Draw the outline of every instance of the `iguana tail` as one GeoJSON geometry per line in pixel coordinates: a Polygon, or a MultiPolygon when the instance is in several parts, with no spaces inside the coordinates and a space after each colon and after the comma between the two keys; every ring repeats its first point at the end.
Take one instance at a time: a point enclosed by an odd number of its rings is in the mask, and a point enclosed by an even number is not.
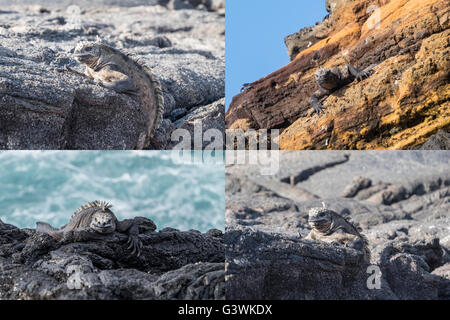
{"type": "Polygon", "coordinates": [[[151,82],[154,89],[154,92],[156,100],[156,116],[154,120],[151,132],[150,132],[147,140],[150,140],[153,136],[156,129],[158,129],[163,119],[165,108],[163,95],[162,88],[161,84],[152,72],[150,68],[142,64],[142,66],[147,74],[151,82]]]}
{"type": "Polygon", "coordinates": [[[61,237],[60,230],[57,229],[53,227],[49,224],[44,222],[37,222],[36,225],[36,232],[49,234],[51,236],[57,240],[59,240],[61,237]]]}
{"type": "Polygon", "coordinates": [[[165,109],[163,94],[161,85],[154,75],[152,75],[152,82],[154,86],[155,90],[156,99],[157,107],[157,115],[155,119],[153,129],[151,133],[150,134],[150,138],[152,137],[156,129],[158,129],[161,124],[164,115],[165,109]]]}

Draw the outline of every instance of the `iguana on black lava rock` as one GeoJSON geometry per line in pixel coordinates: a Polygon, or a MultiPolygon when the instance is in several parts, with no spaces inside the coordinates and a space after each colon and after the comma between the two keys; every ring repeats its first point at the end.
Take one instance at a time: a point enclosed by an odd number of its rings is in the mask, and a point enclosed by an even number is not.
{"type": "Polygon", "coordinates": [[[346,64],[342,69],[336,68],[322,68],[318,63],[319,56],[317,52],[316,53],[313,60],[317,63],[319,68],[314,75],[320,88],[310,97],[310,103],[314,109],[310,116],[315,112],[319,115],[323,110],[323,106],[319,101],[326,97],[335,91],[351,83],[356,79],[358,82],[370,76],[376,64],[374,64],[361,71],[351,65],[345,57],[344,58],[346,64]]]}
{"type": "Polygon", "coordinates": [[[90,42],[82,41],[75,48],[74,53],[76,60],[86,65],[85,76],[99,83],[106,88],[112,89],[120,93],[130,94],[138,97],[144,110],[148,115],[147,132],[142,132],[138,140],[137,149],[142,149],[148,146],[151,138],[161,122],[164,114],[164,101],[161,86],[156,77],[151,73],[150,69],[140,62],[134,60],[128,55],[99,41],[95,42],[90,42]]]}
{"type": "Polygon", "coordinates": [[[94,201],[86,204],[77,209],[71,218],[68,224],[58,229],[54,228],[50,224],[43,222],[37,222],[36,232],[47,233],[57,241],[76,242],[99,239],[105,234],[110,234],[115,232],[128,233],[128,249],[133,249],[132,254],[140,255],[142,244],[138,237],[139,230],[133,219],[128,219],[119,221],[111,210],[111,205],[102,201],[94,201]]]}
{"type": "Polygon", "coordinates": [[[365,260],[368,262],[370,261],[370,250],[368,246],[368,242],[366,237],[360,233],[360,230],[346,219],[335,212],[326,208],[324,204],[322,208],[312,208],[309,212],[308,222],[312,229],[310,233],[305,238],[305,239],[322,241],[330,243],[344,244],[346,246],[363,251],[365,260]]]}

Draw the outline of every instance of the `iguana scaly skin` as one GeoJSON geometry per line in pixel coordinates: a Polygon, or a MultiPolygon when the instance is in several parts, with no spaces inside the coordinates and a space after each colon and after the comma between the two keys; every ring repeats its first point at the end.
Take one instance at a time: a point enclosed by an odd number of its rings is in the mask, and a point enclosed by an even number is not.
{"type": "Polygon", "coordinates": [[[134,60],[128,55],[123,53],[118,50],[100,42],[88,42],[82,41],[76,47],[74,53],[76,60],[86,65],[85,75],[95,81],[107,88],[112,89],[120,93],[124,93],[138,96],[145,111],[148,115],[148,119],[147,132],[141,133],[136,149],[141,149],[148,147],[151,138],[163,119],[164,109],[164,101],[161,86],[159,82],[151,72],[149,68],[134,60]]]}
{"type": "Polygon", "coordinates": [[[344,244],[345,245],[364,252],[365,259],[368,263],[370,260],[370,251],[368,247],[368,242],[365,236],[360,233],[360,230],[339,214],[325,207],[319,208],[312,208],[309,212],[308,222],[312,229],[310,233],[304,239],[323,241],[323,242],[344,244]]]}
{"type": "Polygon", "coordinates": [[[132,254],[140,255],[142,244],[138,237],[139,230],[133,219],[127,219],[120,222],[109,208],[113,207],[104,201],[94,201],[86,204],[75,211],[68,224],[58,229],[53,227],[47,223],[43,222],[37,222],[36,232],[47,233],[57,241],[72,242],[76,242],[101,239],[102,235],[109,234],[116,232],[124,233],[128,233],[128,249],[132,249],[132,254]]]}
{"type": "Polygon", "coordinates": [[[323,68],[319,67],[315,74],[315,78],[320,88],[310,97],[310,103],[314,109],[311,115],[315,112],[319,115],[323,110],[323,106],[319,101],[328,96],[337,90],[353,82],[355,79],[359,82],[369,77],[376,65],[374,64],[361,71],[354,67],[353,67],[344,57],[346,64],[342,69],[336,68],[323,68]]]}

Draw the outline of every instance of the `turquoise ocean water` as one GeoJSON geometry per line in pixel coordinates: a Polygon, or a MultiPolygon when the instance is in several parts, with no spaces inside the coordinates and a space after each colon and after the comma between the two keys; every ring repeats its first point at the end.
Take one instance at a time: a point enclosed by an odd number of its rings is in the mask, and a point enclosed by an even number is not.
{"type": "Polygon", "coordinates": [[[113,211],[119,219],[143,216],[152,219],[160,229],[170,227],[182,230],[196,229],[204,232],[211,228],[224,229],[224,203],[225,175],[223,162],[203,163],[199,161],[174,161],[169,151],[20,151],[0,152],[0,219],[6,223],[10,223],[22,228],[34,228],[36,221],[44,221],[58,227],[67,223],[72,213],[80,206],[89,201],[98,200],[109,201],[113,206],[113,211]]]}

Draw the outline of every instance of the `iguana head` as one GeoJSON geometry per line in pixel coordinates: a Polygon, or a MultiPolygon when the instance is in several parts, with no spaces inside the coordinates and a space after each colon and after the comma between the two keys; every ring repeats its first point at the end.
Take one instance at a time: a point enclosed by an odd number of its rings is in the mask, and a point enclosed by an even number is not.
{"type": "Polygon", "coordinates": [[[336,87],[336,82],[337,84],[340,80],[337,74],[331,71],[333,70],[325,68],[321,68],[316,71],[315,76],[317,83],[321,85],[324,88],[330,90],[336,87]]]}
{"type": "Polygon", "coordinates": [[[101,57],[102,53],[102,47],[101,43],[97,42],[92,42],[83,41],[79,42],[74,51],[75,59],[81,63],[85,64],[90,67],[94,66],[98,61],[101,57]]]}
{"type": "Polygon", "coordinates": [[[93,210],[94,212],[91,217],[90,228],[100,233],[113,233],[116,229],[116,221],[114,215],[110,209],[113,206],[106,202],[95,200],[97,201],[90,202],[83,206],[78,209],[75,213],[75,215],[86,210],[93,210]]]}
{"type": "Polygon", "coordinates": [[[332,216],[332,211],[324,207],[320,208],[311,208],[309,212],[308,221],[308,222],[312,228],[319,231],[320,232],[326,232],[330,229],[332,222],[333,217],[332,216]]]}
{"type": "Polygon", "coordinates": [[[109,210],[110,209],[105,209],[108,211],[104,211],[100,209],[100,210],[96,212],[92,215],[92,219],[90,224],[90,228],[100,233],[111,233],[115,231],[116,229],[116,224],[114,219],[112,215],[108,212],[109,210]]]}

